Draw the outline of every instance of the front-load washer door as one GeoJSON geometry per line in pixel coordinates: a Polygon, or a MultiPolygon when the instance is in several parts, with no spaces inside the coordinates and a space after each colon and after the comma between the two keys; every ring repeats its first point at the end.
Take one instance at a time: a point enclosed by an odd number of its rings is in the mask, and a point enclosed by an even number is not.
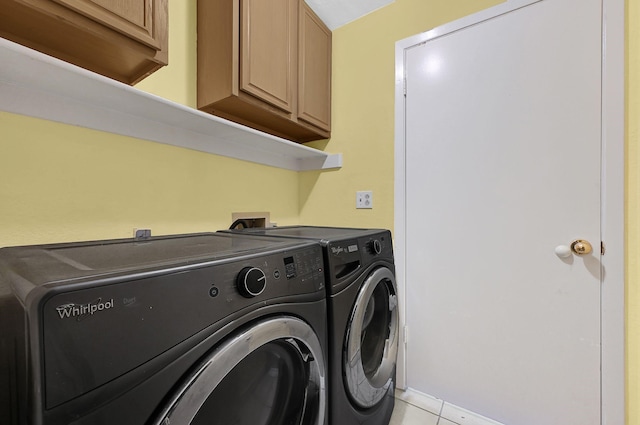
{"type": "Polygon", "coordinates": [[[303,321],[292,317],[280,317],[261,321],[230,339],[211,352],[185,381],[153,424],[160,425],[290,425],[324,425],[326,410],[325,363],[320,343],[312,328],[303,321]]]}
{"type": "Polygon", "coordinates": [[[344,353],[345,382],[347,391],[353,402],[361,408],[369,408],[374,406],[385,396],[393,382],[398,346],[398,325],[399,321],[395,279],[393,273],[387,268],[381,267],[374,270],[366,279],[357,296],[347,330],[344,353]]]}

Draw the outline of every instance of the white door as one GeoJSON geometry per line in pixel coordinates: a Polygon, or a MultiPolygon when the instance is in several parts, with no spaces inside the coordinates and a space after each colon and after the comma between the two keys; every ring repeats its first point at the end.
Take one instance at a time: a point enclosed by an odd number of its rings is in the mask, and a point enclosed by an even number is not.
{"type": "Polygon", "coordinates": [[[406,354],[407,386],[509,425],[600,424],[600,322],[601,69],[601,0],[543,0],[427,41],[405,51],[406,94],[406,321],[410,335],[406,354]],[[592,254],[561,258],[554,252],[557,246],[568,246],[576,239],[588,240],[593,246],[592,254]]]}

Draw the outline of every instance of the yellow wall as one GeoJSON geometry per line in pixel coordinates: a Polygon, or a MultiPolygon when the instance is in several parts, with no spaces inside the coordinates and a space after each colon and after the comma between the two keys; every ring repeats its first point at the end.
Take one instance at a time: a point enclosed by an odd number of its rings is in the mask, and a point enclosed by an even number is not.
{"type": "MultiPolygon", "coordinates": [[[[298,222],[298,173],[216,156],[189,150],[21,116],[0,112],[0,246],[97,239],[131,237],[134,227],[150,227],[155,235],[216,230],[229,227],[233,211],[270,211],[274,221],[284,224],[298,222]]],[[[138,87],[189,106],[195,106],[196,46],[195,1],[170,1],[170,65],[143,81],[138,87]]]]}
{"type": "Polygon", "coordinates": [[[627,233],[626,250],[626,272],[627,348],[626,352],[627,360],[627,425],[640,425],[640,289],[638,285],[640,278],[640,214],[640,147],[640,4],[636,1],[627,0],[627,73],[626,128],[627,132],[626,149],[626,222],[627,233]]]}
{"type": "Polygon", "coordinates": [[[333,36],[332,137],[329,142],[319,142],[314,145],[329,151],[343,153],[344,167],[338,172],[307,172],[300,176],[300,221],[306,223],[393,228],[394,109],[395,71],[395,42],[502,2],[501,0],[397,0],[388,6],[335,30],[333,36]],[[355,210],[355,195],[357,190],[373,190],[374,206],[373,210],[355,210]]]}
{"type": "Polygon", "coordinates": [[[197,0],[187,1],[169,1],[169,66],[162,68],[136,85],[137,88],[191,107],[196,107],[196,86],[197,64],[196,60],[197,38],[196,29],[197,17],[196,10],[197,0]]]}

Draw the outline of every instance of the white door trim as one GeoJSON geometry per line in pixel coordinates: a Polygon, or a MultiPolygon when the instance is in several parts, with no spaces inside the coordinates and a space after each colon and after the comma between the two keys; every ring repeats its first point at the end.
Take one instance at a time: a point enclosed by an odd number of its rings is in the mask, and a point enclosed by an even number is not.
{"type": "MultiPolygon", "coordinates": [[[[625,0],[602,0],[603,8],[602,49],[602,210],[602,239],[606,245],[606,254],[602,256],[603,278],[601,293],[601,341],[602,425],[619,425],[625,422],[625,372],[624,355],[625,335],[624,312],[625,261],[624,240],[624,118],[625,0]]],[[[406,265],[406,186],[404,84],[404,51],[413,46],[511,11],[543,0],[510,0],[496,6],[417,35],[397,42],[395,58],[395,109],[394,248],[396,275],[400,304],[400,327],[405,330],[406,312],[404,308],[406,297],[405,277],[406,265]]],[[[398,355],[397,386],[406,389],[406,343],[409,335],[403,332],[398,355]]]]}

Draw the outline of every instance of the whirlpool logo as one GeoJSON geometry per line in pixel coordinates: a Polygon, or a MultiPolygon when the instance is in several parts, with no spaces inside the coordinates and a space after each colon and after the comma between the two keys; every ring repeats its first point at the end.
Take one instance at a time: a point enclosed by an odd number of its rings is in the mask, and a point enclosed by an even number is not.
{"type": "Polygon", "coordinates": [[[111,309],[114,307],[114,301],[113,299],[103,302],[101,297],[100,299],[84,304],[76,304],[72,303],[60,305],[56,309],[60,319],[71,318],[75,318],[79,319],[88,316],[96,314],[96,313],[111,309]]]}
{"type": "Polygon", "coordinates": [[[337,247],[333,246],[332,248],[331,246],[331,250],[334,255],[338,255],[345,251],[346,250],[342,247],[338,246],[337,247]]]}
{"type": "Polygon", "coordinates": [[[346,249],[344,247],[340,246],[332,246],[331,249],[332,254],[337,255],[338,255],[345,252],[351,253],[359,251],[358,250],[358,245],[356,244],[351,244],[353,245],[348,245],[346,249]]]}

